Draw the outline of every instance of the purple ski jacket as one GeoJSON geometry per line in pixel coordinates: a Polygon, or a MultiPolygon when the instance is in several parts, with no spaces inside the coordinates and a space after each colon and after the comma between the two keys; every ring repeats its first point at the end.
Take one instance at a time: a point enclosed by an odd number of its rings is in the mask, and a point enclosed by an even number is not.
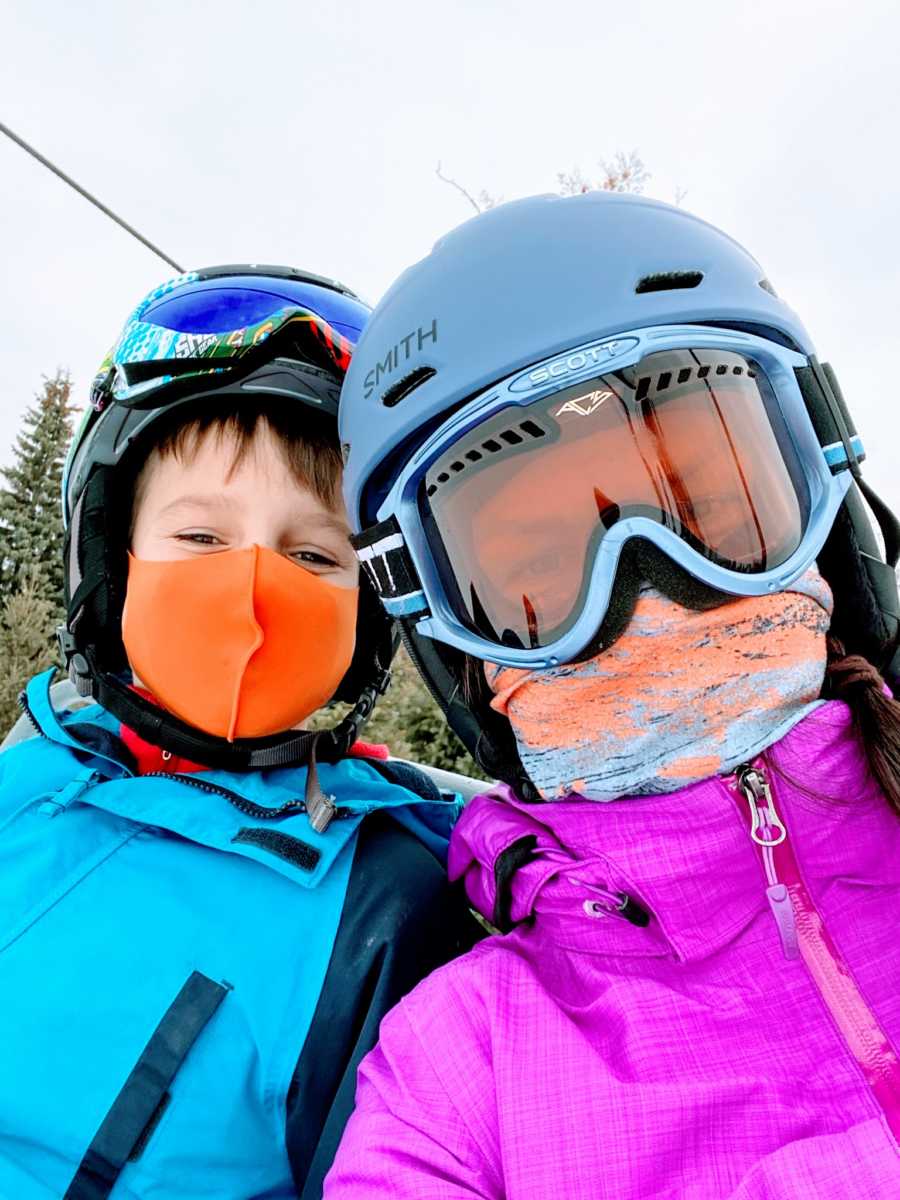
{"type": "Polygon", "coordinates": [[[829,701],[743,771],[706,780],[673,794],[600,804],[579,800],[527,806],[502,787],[469,803],[451,846],[451,872],[464,878],[471,901],[488,918],[520,922],[512,933],[490,938],[419,985],[383,1020],[380,1043],[361,1066],[356,1106],[325,1188],[327,1200],[396,1197],[510,1200],[886,1200],[900,1196],[900,820],[871,779],[846,706],[829,701]]]}

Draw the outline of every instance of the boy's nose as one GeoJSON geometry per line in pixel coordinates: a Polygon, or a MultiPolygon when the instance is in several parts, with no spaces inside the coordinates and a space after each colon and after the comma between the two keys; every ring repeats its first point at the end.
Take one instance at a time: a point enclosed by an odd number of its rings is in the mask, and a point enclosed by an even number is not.
{"type": "Polygon", "coordinates": [[[279,551],[281,547],[275,540],[261,536],[251,536],[241,545],[241,549],[257,547],[270,550],[279,551]]]}
{"type": "Polygon", "coordinates": [[[257,515],[256,518],[251,518],[245,523],[240,548],[250,548],[255,545],[261,548],[280,552],[283,548],[284,531],[282,527],[266,521],[262,515],[257,515]]]}

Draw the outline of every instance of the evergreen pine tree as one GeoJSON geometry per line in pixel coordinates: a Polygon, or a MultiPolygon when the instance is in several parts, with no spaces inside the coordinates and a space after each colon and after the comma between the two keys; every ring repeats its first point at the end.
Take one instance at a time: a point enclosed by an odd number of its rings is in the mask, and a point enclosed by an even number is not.
{"type": "MultiPolygon", "coordinates": [[[[386,695],[379,700],[371,719],[363,729],[362,736],[367,741],[386,744],[394,756],[479,778],[487,778],[448,726],[437,704],[432,698],[405,650],[401,648],[392,665],[392,683],[386,695]]],[[[314,715],[308,723],[307,728],[320,729],[332,727],[349,711],[349,704],[336,704],[327,706],[314,715]]]]}
{"type": "Polygon", "coordinates": [[[32,676],[52,665],[55,659],[55,647],[52,640],[55,613],[53,606],[44,596],[44,582],[39,571],[32,567],[23,570],[17,589],[0,597],[0,740],[4,737],[19,716],[20,711],[17,701],[19,693],[32,676]]]}
{"type": "Polygon", "coordinates": [[[14,464],[0,470],[5,486],[0,487],[0,589],[4,598],[21,589],[25,579],[33,577],[39,581],[40,596],[49,603],[54,614],[61,613],[63,606],[63,532],[60,510],[61,478],[66,451],[72,435],[70,398],[71,380],[67,372],[58,371],[54,378],[45,378],[43,389],[25,415],[14,449],[14,464]]]}

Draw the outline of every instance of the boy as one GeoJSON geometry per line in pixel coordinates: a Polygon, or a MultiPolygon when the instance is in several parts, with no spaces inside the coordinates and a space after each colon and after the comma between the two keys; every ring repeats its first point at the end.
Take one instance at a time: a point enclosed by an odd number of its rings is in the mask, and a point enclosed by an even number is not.
{"type": "Polygon", "coordinates": [[[5,1087],[0,1092],[0,1194],[12,1197],[317,1196],[352,1103],[356,1063],[374,1043],[379,1019],[423,974],[456,952],[466,918],[446,890],[442,858],[458,805],[410,770],[398,786],[394,764],[346,757],[387,676],[393,634],[359,581],[339,489],[341,467],[335,425],[338,389],[367,310],[341,286],[288,269],[231,267],[191,273],[151,293],[130,319],[94,385],[89,412],[73,445],[66,471],[68,618],[60,639],[72,680],[100,703],[59,716],[49,700],[49,674],[29,683],[22,704],[39,734],[0,754],[0,1003],[5,1087]],[[349,702],[352,710],[336,728],[313,734],[302,723],[333,696],[349,702]]]}

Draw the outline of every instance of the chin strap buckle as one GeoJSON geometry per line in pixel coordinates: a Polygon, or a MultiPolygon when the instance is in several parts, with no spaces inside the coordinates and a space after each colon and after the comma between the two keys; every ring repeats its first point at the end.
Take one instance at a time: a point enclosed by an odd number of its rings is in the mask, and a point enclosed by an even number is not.
{"type": "Polygon", "coordinates": [[[316,760],[316,752],[317,734],[310,745],[306,785],[304,798],[307,817],[312,829],[320,835],[325,832],[338,812],[335,796],[323,792],[319,781],[316,760]]]}
{"type": "Polygon", "coordinates": [[[384,696],[390,687],[392,676],[391,665],[382,668],[379,663],[378,674],[373,682],[373,685],[378,696],[384,696]]]}
{"type": "Polygon", "coordinates": [[[392,674],[390,666],[384,668],[376,662],[377,673],[370,683],[364,688],[350,716],[353,722],[355,740],[359,731],[371,715],[379,697],[385,695],[390,686],[392,674]]]}
{"type": "Polygon", "coordinates": [[[61,657],[70,679],[76,688],[79,696],[89,698],[93,695],[93,680],[87,660],[78,649],[74,636],[66,625],[59,625],[56,630],[56,635],[61,657]]]}
{"type": "Polygon", "coordinates": [[[319,787],[316,793],[306,801],[306,810],[310,826],[317,833],[324,833],[331,823],[337,812],[337,807],[334,796],[325,794],[319,787]]]}

